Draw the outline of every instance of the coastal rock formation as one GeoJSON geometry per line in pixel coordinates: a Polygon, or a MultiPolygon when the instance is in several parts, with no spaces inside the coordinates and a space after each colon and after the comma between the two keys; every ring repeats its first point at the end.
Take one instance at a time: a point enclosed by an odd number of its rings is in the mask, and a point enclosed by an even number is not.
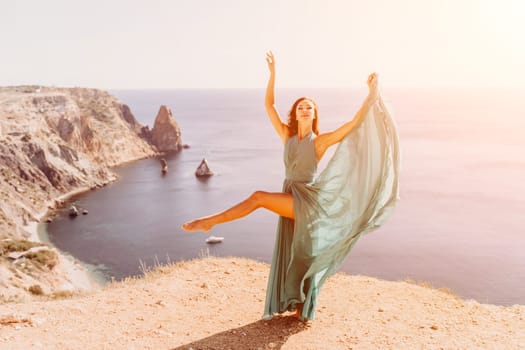
{"type": "Polygon", "coordinates": [[[163,159],[160,159],[161,166],[161,170],[162,174],[166,174],[168,171],[168,167],[166,159],[162,158],[163,159]]]}
{"type": "Polygon", "coordinates": [[[79,214],[79,212],[77,208],[74,205],[70,207],[69,212],[69,216],[72,217],[77,217],[79,214]]]}
{"type": "Polygon", "coordinates": [[[195,172],[195,175],[198,177],[208,177],[214,175],[214,174],[209,167],[209,166],[206,159],[204,157],[203,159],[197,168],[195,172]]]}
{"type": "Polygon", "coordinates": [[[159,152],[168,152],[181,150],[183,146],[182,143],[180,127],[174,118],[173,118],[171,110],[163,104],[160,108],[154,123],[154,126],[151,132],[151,143],[156,146],[159,152]]]}
{"type": "MultiPolygon", "coordinates": [[[[109,168],[123,163],[156,155],[158,149],[149,143],[149,129],[139,124],[128,107],[106,92],[95,89],[73,88],[24,87],[0,87],[0,242],[20,242],[26,240],[36,240],[36,223],[47,210],[59,204],[55,199],[74,191],[99,187],[118,178],[109,168]]],[[[41,283],[43,290],[52,291],[69,283],[67,277],[58,272],[63,264],[58,263],[56,268],[35,272],[17,268],[0,252],[0,301],[29,288],[29,283],[41,283]]],[[[159,133],[153,133],[162,145],[175,140],[170,136],[162,136],[167,127],[162,125],[169,123],[179,138],[174,144],[178,150],[180,142],[180,128],[166,117],[171,114],[165,106],[159,113],[159,133]]]]}

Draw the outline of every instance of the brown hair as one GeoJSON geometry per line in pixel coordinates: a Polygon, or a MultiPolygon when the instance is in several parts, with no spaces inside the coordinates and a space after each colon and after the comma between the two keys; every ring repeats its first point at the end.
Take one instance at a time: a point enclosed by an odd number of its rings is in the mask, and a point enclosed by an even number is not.
{"type": "Polygon", "coordinates": [[[306,97],[301,97],[295,101],[288,115],[288,121],[289,135],[290,137],[296,135],[298,132],[298,123],[296,114],[296,110],[299,103],[305,100],[312,102],[314,106],[314,119],[312,125],[312,131],[317,135],[319,135],[318,126],[318,107],[316,103],[313,99],[306,97]]]}

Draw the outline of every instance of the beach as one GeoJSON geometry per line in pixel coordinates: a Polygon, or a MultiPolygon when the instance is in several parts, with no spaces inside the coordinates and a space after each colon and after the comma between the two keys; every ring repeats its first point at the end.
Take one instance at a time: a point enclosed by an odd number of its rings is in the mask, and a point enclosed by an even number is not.
{"type": "MultiPolygon", "coordinates": [[[[68,282],[63,284],[61,287],[62,292],[81,290],[85,291],[98,289],[105,281],[97,274],[89,270],[88,266],[69,254],[60,251],[56,251],[60,254],[60,268],[68,282]]],[[[38,213],[35,217],[38,221],[32,221],[22,228],[29,234],[29,240],[33,242],[51,244],[47,236],[44,222],[45,218],[52,215],[60,206],[63,203],[73,196],[81,194],[92,190],[86,186],[72,191],[47,202],[44,210],[38,213]]]]}
{"type": "Polygon", "coordinates": [[[357,275],[338,274],[328,280],[319,296],[315,320],[304,323],[286,314],[267,321],[261,321],[269,265],[248,259],[205,257],[158,268],[146,273],[144,278],[133,278],[110,284],[98,291],[86,292],[55,300],[40,300],[24,303],[10,303],[3,305],[0,314],[0,348],[19,349],[76,349],[81,348],[104,349],[402,349],[523,349],[525,342],[525,306],[517,305],[507,307],[484,304],[471,300],[463,300],[448,292],[404,281],[393,282],[357,275]]]}

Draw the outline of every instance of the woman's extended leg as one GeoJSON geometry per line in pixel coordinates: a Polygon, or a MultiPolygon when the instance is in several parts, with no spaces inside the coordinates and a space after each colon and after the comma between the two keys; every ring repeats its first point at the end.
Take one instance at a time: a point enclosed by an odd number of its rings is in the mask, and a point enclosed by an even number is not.
{"type": "Polygon", "coordinates": [[[217,214],[193,220],[182,225],[182,229],[189,232],[202,231],[209,231],[214,225],[238,219],[247,215],[259,208],[265,208],[281,216],[294,219],[293,202],[293,196],[289,193],[284,193],[280,192],[274,193],[260,191],[256,191],[245,200],[226,210],[217,214]]]}

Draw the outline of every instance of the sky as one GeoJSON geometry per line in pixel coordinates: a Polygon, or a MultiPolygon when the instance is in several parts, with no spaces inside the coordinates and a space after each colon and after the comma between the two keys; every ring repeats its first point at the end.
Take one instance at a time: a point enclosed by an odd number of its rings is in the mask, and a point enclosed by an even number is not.
{"type": "Polygon", "coordinates": [[[365,85],[369,72],[378,71],[382,85],[394,87],[500,87],[523,88],[525,81],[525,0],[266,0],[262,1],[240,0],[84,0],[3,0],[0,5],[0,85],[40,85],[92,87],[110,89],[143,88],[265,88],[268,74],[265,58],[266,51],[272,50],[276,57],[277,87],[353,87],[365,85]]]}

